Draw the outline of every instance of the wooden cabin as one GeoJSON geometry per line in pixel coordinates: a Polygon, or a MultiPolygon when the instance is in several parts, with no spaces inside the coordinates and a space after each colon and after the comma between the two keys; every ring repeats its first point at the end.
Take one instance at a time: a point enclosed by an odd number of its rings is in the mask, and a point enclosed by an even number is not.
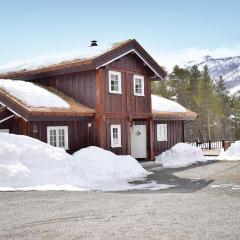
{"type": "Polygon", "coordinates": [[[27,81],[42,86],[49,91],[60,97],[70,105],[69,109],[41,107],[39,108],[28,106],[21,101],[4,90],[0,89],[0,129],[11,133],[28,135],[55,146],[64,148],[71,153],[86,146],[95,145],[111,151],[117,154],[129,154],[136,158],[153,160],[155,156],[178,142],[184,141],[184,121],[196,119],[196,113],[184,113],[152,112],[151,87],[151,81],[161,81],[167,74],[162,68],[145,50],[136,40],[132,39],[115,44],[109,48],[98,52],[98,46],[89,47],[94,54],[87,56],[80,56],[76,58],[62,61],[48,65],[40,64],[40,66],[17,68],[10,69],[6,71],[0,70],[0,79],[7,79],[27,81]]]}

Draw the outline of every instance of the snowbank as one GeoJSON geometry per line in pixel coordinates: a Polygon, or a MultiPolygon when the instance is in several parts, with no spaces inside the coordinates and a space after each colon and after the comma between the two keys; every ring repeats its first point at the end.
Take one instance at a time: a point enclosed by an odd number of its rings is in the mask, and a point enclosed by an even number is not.
{"type": "Polygon", "coordinates": [[[157,156],[155,161],[162,164],[162,167],[167,168],[172,168],[185,167],[193,164],[197,162],[203,162],[207,161],[205,158],[201,149],[190,145],[185,143],[178,143],[170,149],[157,156]]]}
{"type": "Polygon", "coordinates": [[[0,187],[12,187],[16,188],[33,186],[46,185],[46,184],[61,185],[71,183],[78,184],[80,187],[85,177],[83,172],[79,168],[77,176],[72,174],[72,167],[71,165],[72,157],[62,149],[53,147],[49,145],[32,138],[25,136],[2,133],[0,133],[0,187]]]}
{"type": "Polygon", "coordinates": [[[101,186],[106,190],[118,188],[122,185],[126,185],[126,179],[129,181],[145,177],[149,174],[135,159],[130,156],[116,155],[113,153],[94,146],[91,146],[78,151],[73,154],[74,160],[74,165],[77,169],[80,168],[84,171],[88,184],[89,188],[93,189],[97,189],[101,186]]]}
{"type": "Polygon", "coordinates": [[[181,105],[180,104],[176,102],[156,95],[151,95],[152,101],[152,110],[156,112],[187,112],[186,108],[181,105]]]}
{"type": "Polygon", "coordinates": [[[4,90],[6,92],[10,95],[16,98],[20,101],[25,104],[29,107],[33,107],[40,108],[38,107],[55,108],[70,108],[70,107],[63,99],[56,95],[41,87],[29,82],[17,80],[6,80],[0,79],[0,89],[4,90]]]}
{"type": "Polygon", "coordinates": [[[240,141],[236,141],[235,143],[231,144],[231,146],[225,151],[221,152],[221,154],[215,159],[220,160],[236,161],[240,160],[240,141]]]}
{"type": "Polygon", "coordinates": [[[0,133],[0,190],[4,191],[9,190],[72,190],[70,191],[85,190],[116,191],[139,189],[147,189],[152,190],[169,188],[170,186],[153,182],[135,185],[128,182],[132,180],[140,180],[149,174],[135,159],[130,156],[118,156],[110,152],[97,147],[89,147],[76,152],[73,156],[68,154],[62,149],[51,146],[30,137],[19,135],[0,133]]]}

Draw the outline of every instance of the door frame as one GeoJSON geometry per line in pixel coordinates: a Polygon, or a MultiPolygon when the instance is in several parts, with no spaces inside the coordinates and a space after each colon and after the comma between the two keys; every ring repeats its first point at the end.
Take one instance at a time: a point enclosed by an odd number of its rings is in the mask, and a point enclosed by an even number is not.
{"type": "Polygon", "coordinates": [[[131,129],[133,125],[146,125],[146,141],[147,157],[144,159],[148,161],[153,161],[155,157],[154,154],[154,135],[153,122],[153,118],[151,115],[150,117],[144,118],[130,118],[129,125],[129,149],[128,151],[131,156],[131,129]]]}
{"type": "MultiPolygon", "coordinates": [[[[145,127],[142,129],[146,129],[144,130],[145,132],[145,139],[142,140],[146,142],[141,143],[144,145],[140,147],[144,147],[145,149],[145,153],[144,155],[146,156],[140,157],[138,158],[141,159],[146,159],[148,155],[147,146],[147,125],[145,124],[134,124],[132,125],[131,134],[131,153],[132,155],[133,146],[132,137],[134,136],[133,133],[133,128],[137,126],[145,127]]],[[[132,157],[136,158],[135,156],[132,157]]]]}

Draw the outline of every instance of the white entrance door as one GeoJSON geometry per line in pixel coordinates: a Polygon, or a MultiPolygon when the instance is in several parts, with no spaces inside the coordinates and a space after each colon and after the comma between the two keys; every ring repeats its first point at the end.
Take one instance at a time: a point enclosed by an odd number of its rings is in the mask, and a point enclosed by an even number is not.
{"type": "Polygon", "coordinates": [[[147,157],[147,153],[146,136],[146,125],[134,125],[132,126],[131,139],[131,155],[135,158],[145,158],[147,157]]]}

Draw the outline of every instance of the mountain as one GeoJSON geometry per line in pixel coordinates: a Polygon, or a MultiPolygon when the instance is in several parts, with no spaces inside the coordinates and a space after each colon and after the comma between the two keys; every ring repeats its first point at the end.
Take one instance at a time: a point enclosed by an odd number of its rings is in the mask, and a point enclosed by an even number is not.
{"type": "Polygon", "coordinates": [[[198,61],[189,61],[184,63],[184,67],[189,67],[195,65],[199,66],[199,70],[202,70],[205,65],[207,65],[209,69],[209,73],[213,80],[217,80],[221,75],[225,81],[225,85],[227,89],[228,89],[230,94],[233,94],[240,90],[240,56],[231,57],[219,58],[214,58],[210,56],[205,56],[202,60],[198,61]]]}

